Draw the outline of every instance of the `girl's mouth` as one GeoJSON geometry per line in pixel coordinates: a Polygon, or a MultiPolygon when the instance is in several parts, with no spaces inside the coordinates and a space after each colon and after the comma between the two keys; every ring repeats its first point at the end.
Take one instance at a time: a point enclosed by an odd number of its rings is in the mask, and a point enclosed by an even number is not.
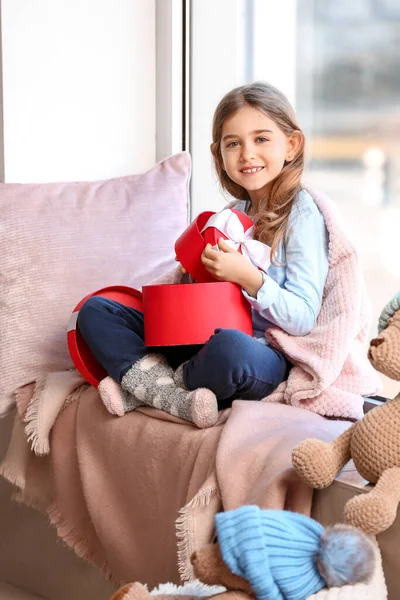
{"type": "Polygon", "coordinates": [[[264,167],[260,166],[256,166],[258,167],[245,168],[241,170],[241,173],[245,175],[253,175],[263,170],[264,167]]]}

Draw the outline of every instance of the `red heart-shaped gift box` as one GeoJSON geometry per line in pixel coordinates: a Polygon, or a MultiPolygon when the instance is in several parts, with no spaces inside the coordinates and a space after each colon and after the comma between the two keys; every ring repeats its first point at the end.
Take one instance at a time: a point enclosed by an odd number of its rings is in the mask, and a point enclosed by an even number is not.
{"type": "MultiPolygon", "coordinates": [[[[207,243],[215,246],[220,238],[228,239],[228,237],[214,227],[208,227],[203,231],[209,219],[216,214],[215,212],[207,211],[199,214],[196,218],[175,242],[175,251],[177,259],[196,282],[212,282],[217,280],[207,271],[201,261],[201,255],[207,243]]],[[[234,212],[242,224],[245,231],[254,225],[252,220],[245,214],[235,209],[225,209],[234,212]]]]}

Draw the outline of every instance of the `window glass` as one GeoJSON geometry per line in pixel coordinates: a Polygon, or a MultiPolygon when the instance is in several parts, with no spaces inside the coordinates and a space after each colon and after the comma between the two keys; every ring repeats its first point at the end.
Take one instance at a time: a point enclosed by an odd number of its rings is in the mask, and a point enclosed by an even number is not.
{"type": "MultiPolygon", "coordinates": [[[[259,79],[268,81],[283,91],[294,105],[307,138],[307,165],[304,181],[323,191],[337,203],[352,236],[361,253],[363,266],[373,310],[370,338],[376,337],[379,314],[385,305],[400,288],[400,254],[398,240],[400,228],[400,144],[398,140],[400,129],[400,53],[395,50],[400,47],[400,0],[282,0],[278,3],[254,0],[203,0],[191,3],[190,148],[193,160],[192,196],[192,217],[204,210],[219,210],[225,203],[212,169],[209,149],[213,111],[222,95],[234,86],[259,79]]],[[[385,395],[392,397],[398,392],[399,384],[383,377],[385,395]]]]}
{"type": "MultiPolygon", "coordinates": [[[[400,53],[395,51],[400,45],[400,3],[396,0],[337,0],[330,2],[315,0],[298,0],[297,15],[296,109],[308,139],[308,162],[305,179],[311,184],[327,193],[339,206],[353,238],[361,252],[367,284],[373,307],[373,324],[370,337],[376,336],[378,317],[383,307],[400,288],[400,255],[399,244],[400,212],[400,103],[400,53]]],[[[392,397],[398,392],[399,384],[384,377],[384,394],[392,397]]]]}

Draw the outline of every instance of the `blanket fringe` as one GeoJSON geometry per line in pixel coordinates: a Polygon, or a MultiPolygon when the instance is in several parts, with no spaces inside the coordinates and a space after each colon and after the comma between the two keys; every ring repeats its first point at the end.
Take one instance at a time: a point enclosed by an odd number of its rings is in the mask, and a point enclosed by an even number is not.
{"type": "Polygon", "coordinates": [[[25,430],[28,442],[31,444],[31,448],[35,454],[40,455],[49,453],[49,444],[48,439],[40,439],[38,432],[39,432],[40,422],[40,411],[39,413],[40,400],[46,384],[47,379],[47,375],[39,377],[36,382],[33,395],[26,410],[23,420],[26,423],[25,430]]]}
{"type": "MultiPolygon", "coordinates": [[[[54,502],[48,503],[40,502],[32,495],[26,493],[21,485],[21,489],[15,491],[12,497],[14,501],[36,510],[48,518],[52,526],[56,529],[58,537],[81,558],[97,566],[103,573],[106,580],[110,581],[118,587],[122,584],[122,581],[116,578],[113,574],[107,562],[98,560],[94,553],[90,551],[87,542],[83,540],[75,531],[73,527],[62,516],[59,509],[54,502]]],[[[7,470],[0,466],[0,473],[6,477],[7,470]]],[[[13,484],[12,471],[7,478],[13,484]]]]}
{"type": "Polygon", "coordinates": [[[122,582],[114,577],[111,569],[106,561],[99,561],[97,557],[89,548],[88,543],[79,536],[74,529],[62,516],[57,506],[53,502],[46,510],[48,517],[52,525],[56,528],[58,536],[70,547],[74,550],[77,555],[83,559],[97,566],[103,573],[106,579],[117,586],[120,586],[122,582]]]}
{"type": "MultiPolygon", "coordinates": [[[[38,456],[42,456],[50,452],[50,447],[49,436],[41,434],[41,425],[40,421],[41,411],[41,401],[48,379],[49,373],[37,379],[33,394],[24,412],[23,421],[25,424],[25,431],[28,442],[31,446],[32,451],[38,456]]],[[[79,399],[81,395],[90,385],[83,382],[66,397],[60,409],[60,413],[73,402],[79,399]]],[[[72,369],[70,371],[76,373],[76,370],[72,369]]]]}
{"type": "Polygon", "coordinates": [[[47,501],[43,500],[41,501],[37,499],[34,495],[28,493],[24,490],[20,489],[16,489],[12,495],[12,500],[18,504],[22,504],[30,508],[34,509],[40,513],[45,517],[47,517],[47,501]]]}
{"type": "Polygon", "coordinates": [[[2,476],[13,485],[22,490],[24,489],[25,485],[25,478],[20,475],[15,473],[12,468],[8,467],[4,462],[0,466],[0,475],[2,476]]]}
{"type": "Polygon", "coordinates": [[[64,411],[69,405],[76,401],[80,399],[80,397],[90,386],[89,384],[83,383],[69,394],[66,398],[61,408],[60,413],[64,411]]]}
{"type": "Polygon", "coordinates": [[[188,582],[193,580],[193,573],[190,560],[190,557],[193,550],[191,547],[189,533],[189,522],[191,510],[199,506],[207,506],[218,491],[216,486],[198,492],[189,503],[179,510],[179,516],[175,522],[175,526],[177,541],[177,549],[178,569],[180,576],[182,582],[188,582]]]}
{"type": "Polygon", "coordinates": [[[28,394],[24,393],[26,385],[21,387],[14,390],[14,397],[16,405],[17,411],[21,419],[23,419],[23,417],[29,404],[30,398],[28,394]]]}

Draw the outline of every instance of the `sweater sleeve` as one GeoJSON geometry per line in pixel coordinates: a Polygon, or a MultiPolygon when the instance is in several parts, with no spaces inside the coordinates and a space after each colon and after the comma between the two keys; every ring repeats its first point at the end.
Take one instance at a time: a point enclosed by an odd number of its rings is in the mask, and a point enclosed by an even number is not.
{"type": "Polygon", "coordinates": [[[251,305],[261,316],[291,335],[300,336],[307,335],[314,328],[321,306],[323,291],[328,271],[328,235],[323,217],[317,207],[313,205],[300,212],[296,212],[294,218],[290,218],[284,249],[280,254],[284,264],[278,268],[269,267],[267,274],[263,273],[264,282],[255,299],[243,291],[243,293],[251,305]],[[285,275],[280,285],[271,275],[271,271],[276,271],[280,269],[284,269],[285,275]]]}

